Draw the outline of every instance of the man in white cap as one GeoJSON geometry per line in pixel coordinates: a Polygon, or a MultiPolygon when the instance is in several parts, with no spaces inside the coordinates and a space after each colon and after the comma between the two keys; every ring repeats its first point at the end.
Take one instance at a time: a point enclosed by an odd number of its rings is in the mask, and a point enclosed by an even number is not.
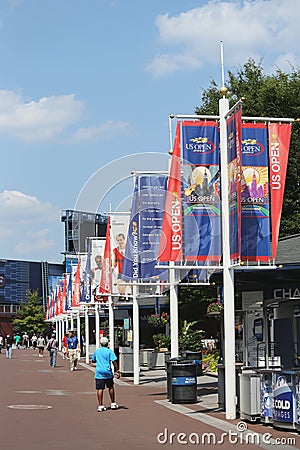
{"type": "Polygon", "coordinates": [[[92,362],[96,363],[95,378],[96,387],[97,393],[97,397],[99,405],[97,409],[98,413],[107,410],[103,404],[103,393],[106,386],[108,388],[111,401],[111,409],[118,409],[119,407],[117,403],[115,403],[115,395],[113,373],[112,368],[112,364],[118,379],[120,376],[120,371],[118,370],[117,359],[116,355],[112,350],[108,348],[108,342],[109,342],[107,337],[102,337],[100,340],[101,347],[95,351],[92,357],[92,362]]]}

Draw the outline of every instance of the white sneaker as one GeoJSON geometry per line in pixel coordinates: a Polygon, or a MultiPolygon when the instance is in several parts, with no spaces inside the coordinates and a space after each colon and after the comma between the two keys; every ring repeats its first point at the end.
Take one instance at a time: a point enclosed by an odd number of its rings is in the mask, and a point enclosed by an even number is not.
{"type": "Polygon", "coordinates": [[[99,405],[97,409],[98,412],[101,412],[106,411],[106,407],[103,405],[99,405]]]}
{"type": "Polygon", "coordinates": [[[73,367],[69,370],[74,371],[74,368],[73,367]]]}
{"type": "Polygon", "coordinates": [[[118,409],[119,407],[120,406],[116,403],[111,403],[111,409],[118,409]]]}

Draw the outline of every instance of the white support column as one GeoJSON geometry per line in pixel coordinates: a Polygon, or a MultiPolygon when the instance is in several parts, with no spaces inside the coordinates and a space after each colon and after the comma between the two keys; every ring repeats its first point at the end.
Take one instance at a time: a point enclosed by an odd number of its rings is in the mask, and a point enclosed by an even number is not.
{"type": "Polygon", "coordinates": [[[133,282],[133,363],[134,381],[134,385],[138,385],[140,381],[139,364],[139,316],[138,293],[138,287],[136,282],[133,282]]]}
{"type": "Polygon", "coordinates": [[[175,267],[174,262],[170,262],[169,276],[170,286],[170,312],[171,346],[171,359],[179,356],[178,338],[178,289],[175,283],[175,267]]]}
{"type": "Polygon", "coordinates": [[[63,318],[64,317],[60,316],[58,324],[58,334],[56,338],[58,342],[58,349],[61,350],[62,333],[63,322],[63,318]]]}
{"type": "Polygon", "coordinates": [[[71,312],[71,330],[74,330],[74,321],[73,312],[71,312]]]}
{"type": "Polygon", "coordinates": [[[220,150],[221,172],[222,213],[222,240],[223,262],[223,282],[224,290],[223,294],[224,302],[224,347],[225,353],[224,357],[225,371],[225,395],[226,419],[236,419],[236,380],[235,357],[235,332],[234,309],[234,269],[230,268],[231,263],[230,258],[230,241],[229,218],[228,187],[228,183],[227,168],[228,164],[227,149],[227,129],[225,116],[229,109],[229,101],[224,96],[219,102],[220,126],[220,150]]]}
{"type": "Polygon", "coordinates": [[[95,303],[95,334],[96,344],[96,348],[97,350],[100,346],[100,325],[99,308],[99,304],[97,303],[95,303]]]}
{"type": "Polygon", "coordinates": [[[86,362],[88,365],[89,361],[89,322],[88,309],[86,305],[85,308],[85,336],[86,354],[86,362]]]}
{"type": "Polygon", "coordinates": [[[113,352],[115,347],[114,326],[114,314],[112,297],[111,294],[108,298],[109,310],[109,330],[110,348],[113,352]]]}
{"type": "MultiPolygon", "coordinates": [[[[81,349],[81,338],[80,321],[80,310],[78,310],[77,315],[77,336],[79,343],[81,349]]],[[[82,348],[81,351],[82,353],[82,348]]]]}

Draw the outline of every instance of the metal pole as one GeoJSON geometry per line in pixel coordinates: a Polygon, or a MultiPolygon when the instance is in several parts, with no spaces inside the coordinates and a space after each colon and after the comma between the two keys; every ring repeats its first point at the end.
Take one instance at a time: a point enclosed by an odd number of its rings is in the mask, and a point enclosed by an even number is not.
{"type": "Polygon", "coordinates": [[[139,316],[138,293],[138,287],[136,282],[134,282],[133,285],[133,358],[134,380],[134,385],[138,385],[140,380],[139,373],[139,316]]]}
{"type": "Polygon", "coordinates": [[[95,335],[96,341],[96,348],[97,350],[100,346],[100,325],[99,308],[99,304],[97,303],[95,303],[95,331],[96,337],[95,335]]]}
{"type": "Polygon", "coordinates": [[[171,358],[178,357],[179,352],[178,343],[178,290],[177,286],[175,282],[175,266],[174,262],[170,261],[169,268],[170,293],[170,329],[171,341],[171,358]]]}
{"type": "Polygon", "coordinates": [[[115,349],[114,328],[114,317],[113,302],[112,297],[110,294],[108,298],[109,310],[109,334],[110,344],[110,348],[113,352],[115,349]]]}
{"type": "Polygon", "coordinates": [[[82,353],[81,342],[81,338],[80,321],[80,312],[78,309],[77,316],[77,336],[78,340],[81,350],[82,353]]]}
{"type": "Polygon", "coordinates": [[[224,309],[224,339],[225,343],[224,347],[225,351],[224,359],[225,367],[225,395],[226,419],[236,419],[236,384],[235,361],[235,333],[234,310],[234,269],[230,268],[231,264],[230,257],[230,244],[228,195],[227,158],[227,129],[225,116],[229,109],[229,101],[224,96],[219,101],[220,125],[220,144],[221,178],[222,206],[222,240],[223,262],[224,309]]]}
{"type": "Polygon", "coordinates": [[[88,309],[85,305],[85,336],[86,354],[86,362],[88,365],[89,361],[89,322],[88,309]]]}
{"type": "Polygon", "coordinates": [[[58,324],[59,326],[58,325],[58,330],[59,332],[57,337],[56,337],[58,344],[58,349],[61,350],[62,333],[63,324],[63,320],[62,316],[60,316],[58,324]]]}

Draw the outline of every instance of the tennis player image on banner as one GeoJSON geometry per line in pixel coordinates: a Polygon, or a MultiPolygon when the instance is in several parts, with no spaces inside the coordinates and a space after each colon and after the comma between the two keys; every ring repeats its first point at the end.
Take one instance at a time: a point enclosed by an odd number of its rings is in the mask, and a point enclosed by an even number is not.
{"type": "Polygon", "coordinates": [[[105,241],[105,239],[101,239],[89,239],[90,244],[91,248],[90,249],[90,261],[91,279],[91,283],[92,297],[96,298],[99,294],[99,292],[101,277],[103,261],[105,241]]]}
{"type": "Polygon", "coordinates": [[[244,261],[268,262],[270,259],[270,230],[269,197],[268,155],[267,136],[267,125],[260,123],[248,123],[242,125],[242,184],[241,188],[242,204],[242,235],[241,258],[244,261]]]}
{"type": "Polygon", "coordinates": [[[131,290],[130,285],[125,282],[122,278],[123,265],[124,261],[125,253],[126,243],[128,232],[130,214],[116,214],[111,216],[111,238],[112,260],[112,294],[119,294],[120,296],[131,295],[131,290]]]}
{"type": "Polygon", "coordinates": [[[183,121],[182,126],[183,172],[183,200],[184,222],[184,256],[187,261],[220,261],[221,255],[221,225],[220,202],[220,180],[219,157],[219,130],[217,121],[183,121]]]}

